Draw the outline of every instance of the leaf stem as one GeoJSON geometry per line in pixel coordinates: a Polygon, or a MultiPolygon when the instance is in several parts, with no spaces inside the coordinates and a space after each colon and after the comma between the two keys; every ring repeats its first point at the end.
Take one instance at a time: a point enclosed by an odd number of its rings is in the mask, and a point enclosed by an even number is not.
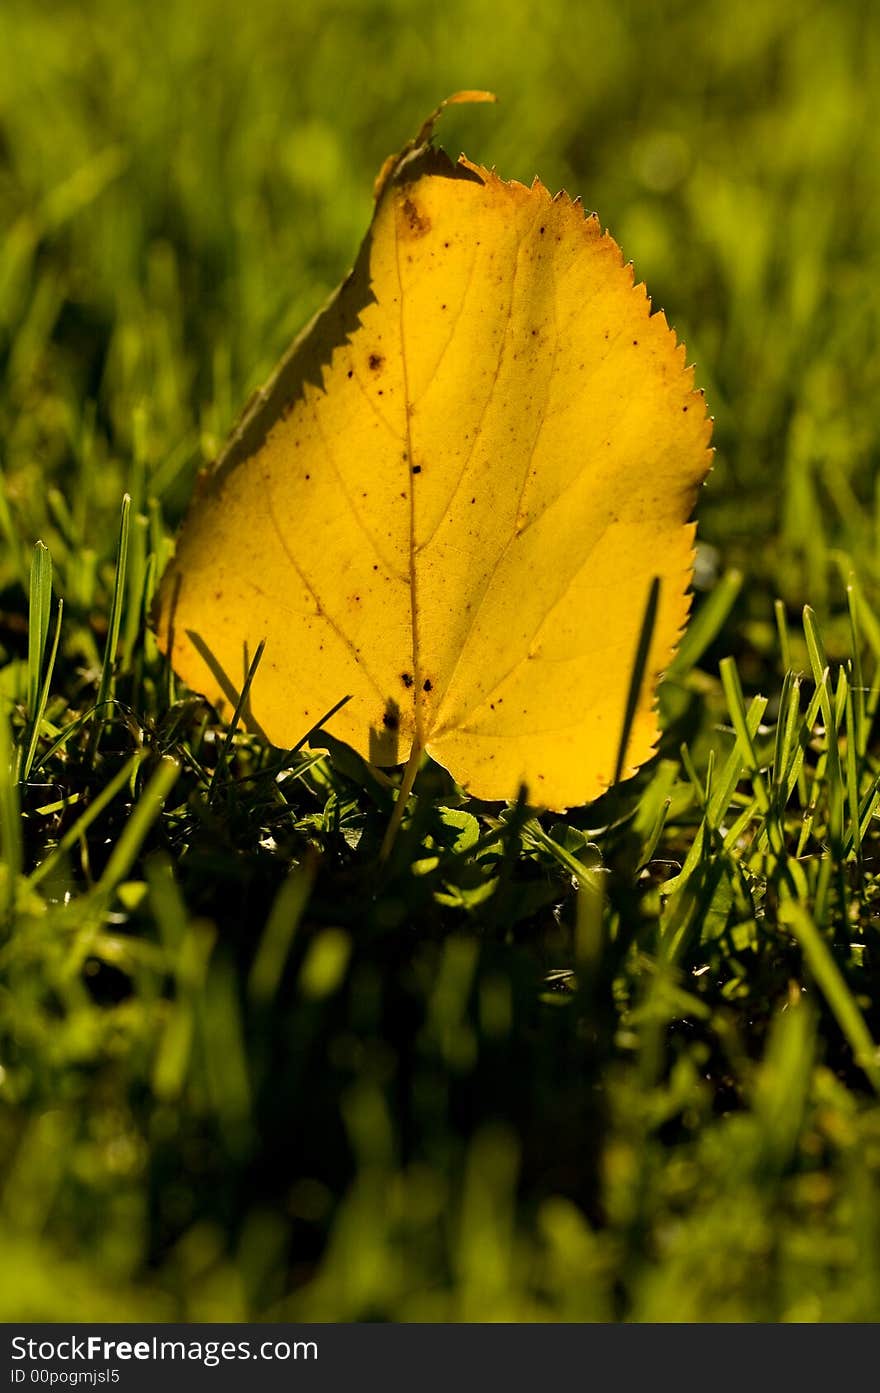
{"type": "Polygon", "coordinates": [[[421,762],[423,747],[419,740],[415,738],[404,771],[395,805],[379,852],[379,859],[382,864],[388,859],[397,836],[403,817],[421,762]]]}

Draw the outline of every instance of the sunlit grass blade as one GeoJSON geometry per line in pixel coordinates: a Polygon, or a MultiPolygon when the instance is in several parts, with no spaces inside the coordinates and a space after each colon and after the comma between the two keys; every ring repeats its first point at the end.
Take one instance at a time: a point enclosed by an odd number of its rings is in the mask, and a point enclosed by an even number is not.
{"type": "MultiPolygon", "coordinates": [[[[772,782],[778,798],[781,791],[785,789],[786,776],[795,746],[795,738],[800,710],[800,681],[791,671],[786,670],[779,702],[779,712],[776,729],[772,770],[772,782]]],[[[787,801],[787,794],[783,801],[787,801]]]]}
{"type": "Polygon", "coordinates": [[[823,752],[817,759],[808,787],[808,795],[804,807],[802,824],[799,835],[796,856],[800,857],[804,854],[809,842],[817,809],[819,797],[825,786],[827,755],[823,752]]]}
{"type": "Polygon", "coordinates": [[[206,989],[199,1004],[198,1020],[208,1097],[229,1149],[234,1156],[246,1143],[248,1120],[252,1104],[252,1092],[240,1002],[240,994],[233,964],[218,954],[210,961],[206,981],[206,989]]]}
{"type": "Polygon", "coordinates": [[[764,1159],[776,1169],[781,1169],[789,1163],[797,1146],[810,1086],[815,1053],[817,1013],[811,1002],[794,987],[784,1009],[777,1014],[772,1022],[767,1047],[755,1082],[753,1108],[761,1124],[764,1159]]]}
{"type": "Polygon", "coordinates": [[[721,631],[732,610],[743,584],[743,573],[737,569],[731,569],[724,574],[696,611],[681,641],[678,651],[667,672],[668,677],[681,678],[694,668],[721,631]]]}
{"type": "Polygon", "coordinates": [[[340,699],[330,708],[319,719],[296,743],[290,750],[286,751],[281,760],[276,764],[268,766],[267,771],[275,775],[279,774],[293,767],[296,762],[296,757],[303,748],[310,742],[312,738],[318,736],[329,720],[351,700],[350,694],[340,699]]]}
{"type": "Polygon", "coordinates": [[[658,764],[655,776],[646,787],[632,822],[633,831],[643,840],[638,862],[638,870],[642,870],[652,859],[661,839],[672,804],[672,795],[679,773],[673,760],[665,759],[658,764]]]}
{"type": "Polygon", "coordinates": [[[180,942],[175,947],[171,962],[176,994],[158,1044],[152,1070],[152,1087],[158,1099],[167,1101],[177,1098],[184,1088],[190,1063],[196,1024],[197,1000],[201,992],[216,939],[216,931],[212,925],[197,919],[185,925],[180,942]]]}
{"type": "Polygon", "coordinates": [[[793,670],[790,641],[785,605],[782,600],[777,598],[774,602],[774,613],[779,641],[781,666],[783,673],[787,673],[793,670]]]}
{"type": "Polygon", "coordinates": [[[829,836],[836,856],[840,859],[845,813],[846,793],[840,746],[840,732],[845,715],[848,686],[845,670],[841,667],[838,673],[838,681],[832,700],[830,690],[830,676],[828,680],[829,694],[829,705],[832,711],[832,725],[828,764],[829,836]]]}
{"type": "Polygon", "coordinates": [[[756,797],[763,814],[769,810],[769,800],[764,779],[755,749],[753,733],[749,727],[746,708],[739,677],[734,660],[729,657],[721,660],[720,669],[722,683],[731,719],[738,742],[742,750],[747,771],[751,777],[756,797]]]}
{"type": "Polygon", "coordinates": [[[816,982],[853,1052],[857,1063],[867,1076],[876,1092],[880,1094],[880,1056],[860,1010],[825,940],[804,905],[789,901],[781,906],[780,915],[801,944],[807,963],[816,982]]]}
{"type": "Polygon", "coordinates": [[[14,768],[14,751],[6,703],[0,699],[0,852],[2,856],[0,863],[0,906],[6,913],[14,903],[18,880],[23,866],[23,847],[18,784],[14,768]]]}
{"type": "Polygon", "coordinates": [[[235,734],[248,705],[250,691],[265,649],[265,640],[261,640],[246,673],[245,680],[218,756],[216,765],[211,778],[209,788],[209,798],[212,797],[218,785],[218,781],[227,765],[235,734]]]}
{"type": "Polygon", "coordinates": [[[35,757],[31,770],[32,774],[51,763],[55,755],[62,751],[75,735],[94,719],[94,708],[90,707],[64,727],[43,753],[35,757]]]}
{"type": "Polygon", "coordinates": [[[828,831],[835,854],[839,856],[842,836],[844,792],[839,750],[838,727],[839,709],[845,701],[845,692],[841,684],[846,678],[841,669],[836,693],[832,693],[829,671],[825,651],[813,611],[808,605],[804,610],[804,629],[810,661],[826,729],[826,781],[828,812],[828,831]]]}
{"type": "Polygon", "coordinates": [[[62,624],[64,601],[59,597],[54,636],[37,704],[32,716],[30,737],[21,770],[21,780],[26,782],[29,777],[35,756],[46,708],[57,656],[62,624]]]}
{"type": "Polygon", "coordinates": [[[141,619],[149,547],[148,538],[150,523],[146,511],[147,414],[144,405],[139,405],[134,411],[132,428],[133,445],[129,484],[129,495],[131,502],[131,522],[129,531],[128,554],[125,580],[126,594],[123,634],[121,648],[126,663],[131,664],[141,619]]]}
{"type": "MultiPolygon", "coordinates": [[[[714,778],[712,791],[706,810],[706,814],[690,846],[679,874],[665,883],[663,891],[666,896],[680,891],[705,853],[708,840],[719,827],[727,813],[742,773],[748,762],[748,758],[742,746],[739,736],[735,735],[734,744],[722,767],[714,778]]],[[[746,731],[749,741],[758,732],[768,701],[762,697],[755,697],[750,703],[746,717],[746,731]]]]}
{"type": "Polygon", "coordinates": [[[31,721],[35,720],[41,692],[45,654],[48,638],[52,592],[52,564],[50,552],[41,540],[34,546],[30,575],[29,598],[28,658],[27,713],[31,721]]]}
{"type": "Polygon", "coordinates": [[[115,668],[125,592],[130,525],[131,499],[127,493],[123,499],[117,544],[114,586],[110,612],[109,624],[96,700],[94,721],[89,748],[90,759],[94,761],[107,714],[106,708],[113,691],[115,668]]]}
{"type": "Polygon", "coordinates": [[[682,765],[696,797],[700,807],[705,815],[707,804],[707,795],[702,781],[696,769],[694,762],[687,744],[682,744],[679,751],[682,765]]]}
{"type": "Polygon", "coordinates": [[[864,740],[865,712],[867,689],[865,682],[862,660],[858,610],[854,583],[849,583],[846,587],[847,608],[849,621],[852,656],[850,666],[850,682],[853,698],[853,723],[848,725],[848,737],[854,744],[859,762],[864,758],[865,746],[864,740]]]}
{"type": "Polygon", "coordinates": [[[856,575],[848,564],[842,578],[846,587],[847,603],[853,629],[864,636],[876,659],[880,660],[880,619],[866,599],[863,588],[856,575]]]}
{"type": "Polygon", "coordinates": [[[145,877],[161,940],[164,948],[173,954],[182,943],[189,919],[186,905],[175,877],[173,863],[166,853],[158,852],[146,858],[144,869],[145,877]]]}
{"type": "Polygon", "coordinates": [[[829,668],[823,642],[816,620],[815,613],[810,606],[805,606],[803,612],[804,633],[814,681],[818,687],[824,672],[829,668]]]}
{"type": "Polygon", "coordinates": [[[536,819],[532,819],[522,829],[523,844],[540,846],[545,850],[566,870],[579,885],[595,868],[599,861],[598,850],[589,843],[583,849],[583,853],[588,855],[588,861],[584,862],[566,848],[562,846],[544,830],[536,819]]]}
{"type": "Polygon", "coordinates": [[[814,726],[819,714],[823,693],[817,688],[814,692],[799,728],[797,743],[790,752],[789,760],[783,779],[781,805],[787,804],[800,780],[802,775],[805,752],[812,737],[814,726]]]}
{"type": "MultiPolygon", "coordinates": [[[[862,843],[868,835],[873,817],[880,803],[880,774],[876,774],[860,800],[858,815],[858,845],[862,843]]],[[[851,821],[844,838],[843,853],[845,858],[853,851],[856,844],[855,823],[851,821]]]]}
{"type": "Polygon", "coordinates": [[[845,750],[846,772],[846,790],[849,813],[850,831],[850,843],[857,860],[861,859],[861,841],[857,755],[857,744],[855,710],[852,691],[847,690],[846,719],[847,736],[845,750]]]}

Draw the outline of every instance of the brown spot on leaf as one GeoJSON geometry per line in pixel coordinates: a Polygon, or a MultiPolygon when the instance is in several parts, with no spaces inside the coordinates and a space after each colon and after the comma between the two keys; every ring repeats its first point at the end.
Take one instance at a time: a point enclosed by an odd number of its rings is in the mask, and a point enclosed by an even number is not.
{"type": "Polygon", "coordinates": [[[371,370],[375,372],[380,370],[384,363],[384,356],[375,352],[371,352],[368,358],[368,365],[371,370]]]}
{"type": "Polygon", "coordinates": [[[430,230],[430,219],[423,213],[412,199],[407,197],[402,206],[402,211],[404,222],[404,228],[408,235],[415,238],[423,236],[430,230]]]}

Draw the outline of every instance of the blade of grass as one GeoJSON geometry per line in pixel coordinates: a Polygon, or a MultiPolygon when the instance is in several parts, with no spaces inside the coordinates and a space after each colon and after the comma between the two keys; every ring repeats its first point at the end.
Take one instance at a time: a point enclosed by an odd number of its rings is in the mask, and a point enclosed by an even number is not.
{"type": "Polygon", "coordinates": [[[170,856],[160,851],[148,857],[145,866],[145,876],[150,898],[163,947],[171,954],[175,954],[183,941],[189,920],[186,904],[174,876],[174,866],[170,856]]]}
{"type": "Polygon", "coordinates": [[[9,722],[9,715],[4,702],[0,701],[0,849],[5,867],[5,876],[0,877],[0,894],[3,911],[8,912],[14,904],[17,884],[23,864],[22,830],[20,813],[18,784],[13,768],[14,750],[9,722]]]}
{"type": "Polygon", "coordinates": [[[250,999],[258,1003],[266,1003],[272,1000],[277,992],[294,937],[310,895],[316,872],[315,859],[310,857],[293,868],[277,893],[270,912],[248,977],[247,992],[250,999]]]}
{"type": "Polygon", "coordinates": [[[0,533],[3,537],[8,556],[13,559],[14,569],[18,576],[23,577],[25,573],[25,567],[19,530],[13,517],[8,498],[4,473],[0,465],[0,533]]]}
{"type": "Polygon", "coordinates": [[[147,412],[142,404],[134,408],[132,425],[133,445],[129,485],[132,525],[130,532],[126,582],[127,596],[125,608],[125,621],[121,649],[126,664],[131,664],[142,615],[142,602],[146,578],[149,520],[145,512],[147,443],[147,412]]]}
{"type": "Polygon", "coordinates": [[[612,784],[617,786],[623,774],[633,721],[638,704],[657,617],[661,584],[660,577],[654,576],[650,585],[631,674],[614,775],[612,784]]]}
{"type": "Polygon", "coordinates": [[[784,603],[781,599],[775,599],[774,604],[774,612],[779,640],[782,671],[786,673],[793,670],[790,641],[787,622],[786,611],[784,603]]]}
{"type": "Polygon", "coordinates": [[[605,875],[600,867],[580,877],[578,883],[574,937],[574,953],[579,994],[586,1003],[594,996],[605,943],[605,875]]]}
{"type": "Polygon", "coordinates": [[[858,622],[858,610],[856,602],[854,585],[851,583],[846,586],[846,593],[852,653],[850,678],[853,695],[853,725],[848,724],[848,738],[853,740],[858,755],[859,763],[864,757],[865,746],[864,739],[866,686],[861,656],[861,647],[858,622]]]}
{"type": "Polygon", "coordinates": [[[34,547],[30,573],[29,594],[28,661],[27,714],[31,721],[35,720],[40,697],[45,654],[48,638],[52,591],[52,564],[50,552],[41,540],[34,547]]]}
{"type": "Polygon", "coordinates": [[[180,773],[180,765],[175,759],[165,756],[160,762],[135,805],[109,857],[102,875],[93,893],[93,899],[98,907],[105,908],[117,886],[129,872],[152,825],[161,812],[165,802],[180,773]]]}
{"type": "Polygon", "coordinates": [[[828,817],[828,834],[835,856],[840,857],[842,840],[844,793],[840,757],[838,730],[838,718],[841,695],[846,696],[840,684],[845,678],[841,669],[837,690],[832,697],[830,676],[824,647],[814,613],[809,606],[804,606],[804,629],[808,652],[826,729],[826,750],[827,758],[825,786],[827,793],[828,817]]]}
{"type": "Polygon", "coordinates": [[[818,758],[809,787],[807,799],[804,809],[803,820],[796,852],[798,859],[803,855],[811,834],[817,806],[817,801],[819,794],[824,785],[827,757],[824,753],[818,758]]]}
{"type": "Polygon", "coordinates": [[[47,749],[35,761],[30,772],[35,773],[50,764],[55,754],[65,746],[73,736],[85,726],[94,716],[94,708],[90,707],[67,725],[63,729],[47,749]]]}
{"type": "MultiPolygon", "coordinates": [[[[880,773],[874,777],[859,804],[859,837],[860,843],[864,841],[868,833],[872,819],[880,801],[880,773]]],[[[851,826],[844,839],[844,856],[848,855],[853,848],[854,840],[851,826]]]]}
{"type": "Polygon", "coordinates": [[[57,616],[52,646],[36,708],[33,715],[29,742],[22,766],[21,778],[24,783],[28,780],[35,756],[41,728],[45,713],[59,645],[63,613],[63,599],[58,599],[57,616]]]}
{"type": "Polygon", "coordinates": [[[230,722],[209,784],[208,793],[209,801],[213,798],[218,785],[218,779],[225,768],[230,754],[235,734],[247,705],[250,691],[265,649],[265,638],[259,644],[247,672],[232,718],[230,722]]]}
{"type": "Polygon", "coordinates": [[[736,569],[730,569],[721,579],[699,607],[690,622],[675,657],[667,670],[667,677],[680,679],[693,669],[721,631],[735,603],[743,584],[743,573],[736,569]]]}
{"type": "Polygon", "coordinates": [[[800,680],[788,669],[784,676],[777,721],[772,768],[772,783],[778,799],[785,785],[784,775],[789,765],[800,707],[800,680]]]}
{"type": "Polygon", "coordinates": [[[824,938],[804,906],[790,899],[780,906],[780,916],[789,927],[801,945],[809,969],[845,1037],[853,1051],[856,1062],[866,1075],[875,1091],[880,1095],[880,1055],[857,1003],[824,938]]]}
{"type": "MultiPolygon", "coordinates": [[[[663,895],[671,895],[680,891],[701,860],[708,840],[720,827],[729,807],[747,759],[737,735],[733,747],[718,774],[713,780],[713,788],[704,819],[689,849],[680,873],[665,883],[663,887],[663,895]]],[[[756,735],[768,703],[764,697],[755,697],[750,704],[746,719],[746,727],[750,736],[756,735]]]]}
{"type": "Polygon", "coordinates": [[[34,869],[29,878],[30,885],[34,887],[46,878],[64,855],[83,837],[90,827],[129,782],[146,755],[140,751],[131,757],[95,797],[86,810],[67,831],[49,855],[34,869]]]}
{"type": "Polygon", "coordinates": [[[761,812],[766,815],[770,807],[770,801],[755,749],[753,733],[749,727],[744,699],[737,669],[733,658],[728,657],[721,660],[719,667],[723,687],[732,723],[742,750],[745,766],[750,777],[761,812]]]}
{"type": "Polygon", "coordinates": [[[845,751],[846,771],[846,789],[849,812],[850,832],[850,844],[857,861],[861,861],[861,825],[859,809],[859,797],[855,726],[855,709],[852,693],[850,689],[847,693],[846,722],[847,736],[845,751]]]}
{"type": "Polygon", "coordinates": [[[94,764],[106,716],[106,708],[113,691],[115,666],[124,601],[130,526],[131,498],[126,493],[123,498],[117,546],[115,576],[108,631],[104,652],[88,755],[89,764],[94,764]]]}
{"type": "Polygon", "coordinates": [[[797,1148],[805,1106],[807,1102],[815,1057],[817,1012],[812,1002],[793,984],[785,1007],[777,1013],[771,1025],[768,1042],[755,1082],[752,1105],[761,1126],[764,1157],[777,1171],[789,1164],[797,1148]]]}
{"type": "Polygon", "coordinates": [[[580,885],[596,868],[595,862],[599,859],[597,849],[588,844],[583,848],[583,852],[593,852],[594,864],[589,866],[548,835],[537,820],[532,820],[522,828],[523,845],[540,846],[550,854],[557,863],[571,875],[580,885]]]}
{"type": "MultiPolygon", "coordinates": [[[[785,806],[791,797],[795,787],[801,779],[806,748],[809,744],[821,704],[821,692],[817,688],[810,701],[799,730],[797,745],[792,752],[783,782],[783,794],[781,806],[785,806]]],[[[806,803],[806,790],[804,785],[802,792],[802,801],[806,803]]]]}

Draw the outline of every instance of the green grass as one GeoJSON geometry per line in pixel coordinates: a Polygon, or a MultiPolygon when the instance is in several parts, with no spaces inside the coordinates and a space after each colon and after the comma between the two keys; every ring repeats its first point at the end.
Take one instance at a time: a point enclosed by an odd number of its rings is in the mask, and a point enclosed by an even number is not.
{"type": "Polygon", "coordinates": [[[880,1312],[880,1002],[878,990],[880,609],[878,454],[880,31],[871,3],[589,1],[584,6],[343,0],[338,4],[186,0],[7,3],[0,10],[0,1122],[0,1314],[7,1319],[877,1320],[880,1312]],[[440,769],[423,768],[390,860],[377,864],[395,790],[347,750],[269,750],[177,688],[144,621],[197,469],[213,457],[240,405],[351,261],[369,216],[372,176],[444,94],[469,85],[497,90],[500,106],[449,111],[441,139],[513,177],[565,186],[598,209],[685,340],[716,419],[716,467],[701,501],[696,616],[662,694],[664,741],[652,766],[596,804],[561,819],[467,802],[440,769]]]}

